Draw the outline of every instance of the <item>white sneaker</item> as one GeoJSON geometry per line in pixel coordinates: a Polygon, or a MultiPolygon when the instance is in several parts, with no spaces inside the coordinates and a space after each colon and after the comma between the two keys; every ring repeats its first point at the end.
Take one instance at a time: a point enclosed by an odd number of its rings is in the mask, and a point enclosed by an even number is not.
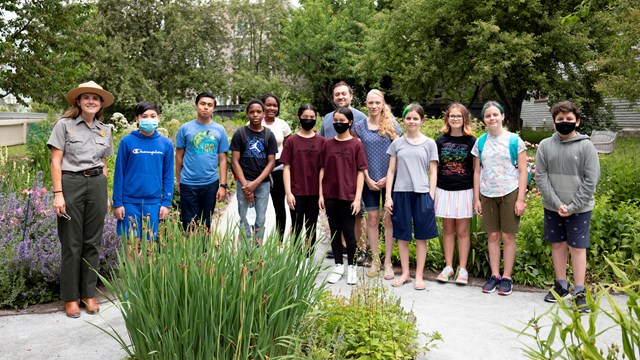
{"type": "Polygon", "coordinates": [[[344,273],[344,265],[342,264],[336,264],[332,270],[332,273],[328,276],[327,281],[328,283],[333,284],[337,283],[342,277],[344,273]]]}
{"type": "Polygon", "coordinates": [[[352,285],[358,284],[357,283],[357,274],[355,266],[351,265],[348,266],[347,275],[347,284],[352,285]]]}

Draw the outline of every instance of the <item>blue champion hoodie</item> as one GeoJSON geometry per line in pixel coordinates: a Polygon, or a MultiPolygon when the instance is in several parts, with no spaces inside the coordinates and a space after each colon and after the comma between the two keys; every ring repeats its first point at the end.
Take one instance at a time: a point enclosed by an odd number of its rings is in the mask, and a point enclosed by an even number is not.
{"type": "Polygon", "coordinates": [[[119,146],[114,173],[113,198],[113,207],[122,207],[123,203],[148,204],[159,204],[170,208],[174,189],[174,148],[172,142],[167,138],[162,136],[156,131],[150,136],[146,136],[139,131],[133,131],[122,139],[119,146]]]}

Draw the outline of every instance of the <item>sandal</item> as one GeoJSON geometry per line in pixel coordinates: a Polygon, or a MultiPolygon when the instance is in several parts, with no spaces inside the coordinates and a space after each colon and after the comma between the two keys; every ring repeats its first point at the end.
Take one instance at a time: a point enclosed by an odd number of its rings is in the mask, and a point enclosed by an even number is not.
{"type": "Polygon", "coordinates": [[[384,267],[384,279],[386,280],[390,280],[394,279],[395,275],[393,267],[391,264],[385,264],[384,267]]]}
{"type": "Polygon", "coordinates": [[[418,290],[418,291],[427,289],[426,288],[426,285],[423,280],[422,283],[418,283],[418,281],[416,281],[414,285],[414,290],[418,290]]]}
{"type": "Polygon", "coordinates": [[[370,268],[366,274],[368,277],[372,278],[378,276],[379,276],[379,269],[380,271],[379,264],[379,260],[377,261],[376,262],[374,258],[370,267],[370,268]]]}
{"type": "Polygon", "coordinates": [[[398,279],[390,284],[392,285],[390,286],[397,287],[402,287],[402,286],[411,282],[411,280],[409,279],[402,281],[399,279],[398,279]]]}

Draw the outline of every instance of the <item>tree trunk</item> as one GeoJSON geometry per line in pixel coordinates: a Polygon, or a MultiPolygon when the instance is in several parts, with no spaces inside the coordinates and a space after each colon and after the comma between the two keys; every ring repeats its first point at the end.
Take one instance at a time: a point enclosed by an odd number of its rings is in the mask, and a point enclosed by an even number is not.
{"type": "Polygon", "coordinates": [[[526,91],[520,90],[515,96],[511,97],[508,96],[498,77],[494,76],[492,80],[492,84],[504,107],[505,113],[505,126],[512,132],[518,132],[522,130],[522,121],[520,117],[522,109],[522,104],[526,95],[526,91]]]}
{"type": "Polygon", "coordinates": [[[508,121],[508,126],[511,132],[519,132],[522,130],[523,122],[521,118],[522,106],[524,100],[527,92],[521,92],[514,97],[511,101],[511,112],[510,117],[508,121]]]}

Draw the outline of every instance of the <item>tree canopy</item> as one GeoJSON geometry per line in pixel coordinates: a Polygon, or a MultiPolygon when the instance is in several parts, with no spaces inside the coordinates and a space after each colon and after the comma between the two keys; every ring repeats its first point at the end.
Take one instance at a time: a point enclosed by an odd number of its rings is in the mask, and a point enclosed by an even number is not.
{"type": "Polygon", "coordinates": [[[4,0],[0,6],[0,98],[10,94],[14,95],[20,103],[25,104],[25,99],[30,98],[37,102],[50,103],[62,103],[64,92],[77,83],[77,79],[87,73],[89,67],[83,55],[87,50],[87,45],[92,42],[92,35],[84,31],[91,19],[92,5],[74,2],[47,0],[32,0],[28,1],[12,0],[4,0]]]}
{"type": "Polygon", "coordinates": [[[82,81],[95,80],[116,95],[116,109],[129,108],[141,98],[157,102],[180,101],[206,89],[239,102],[272,91],[299,99],[309,98],[324,111],[330,106],[332,85],[341,80],[353,85],[357,102],[373,86],[387,92],[389,98],[404,102],[460,101],[468,104],[493,98],[503,103],[507,112],[507,125],[513,130],[519,130],[522,102],[540,93],[552,101],[571,98],[593,115],[602,107],[604,95],[634,100],[640,99],[639,72],[640,0],[574,0],[559,2],[548,0],[299,0],[300,6],[292,9],[287,0],[97,0],[93,2],[66,0],[5,0],[0,5],[0,96],[12,93],[23,103],[28,97],[45,104],[62,103],[62,93],[82,81]]]}

